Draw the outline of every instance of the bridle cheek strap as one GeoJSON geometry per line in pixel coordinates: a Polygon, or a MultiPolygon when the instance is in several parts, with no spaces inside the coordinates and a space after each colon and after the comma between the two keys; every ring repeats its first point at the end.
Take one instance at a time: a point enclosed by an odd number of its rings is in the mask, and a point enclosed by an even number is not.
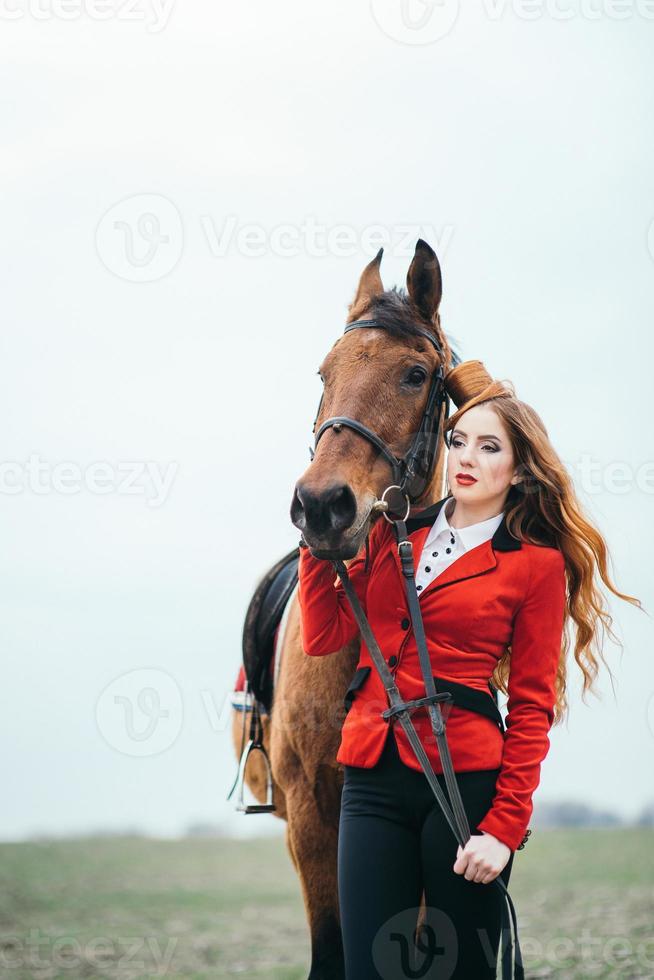
{"type": "MultiPolygon", "coordinates": [[[[423,337],[433,345],[440,356],[440,364],[432,376],[428,395],[420,426],[405,456],[397,457],[384,440],[362,422],[347,416],[334,416],[324,421],[316,433],[315,428],[323,404],[324,392],[320,399],[312,430],[315,435],[314,446],[308,449],[313,460],[319,440],[328,428],[334,427],[338,432],[344,425],[357,432],[373,444],[390,464],[393,476],[393,483],[398,486],[402,494],[414,501],[420,498],[428,484],[435,461],[439,437],[449,414],[449,401],[445,386],[443,368],[444,355],[441,347],[434,335],[416,326],[416,334],[423,337]]],[[[385,328],[376,320],[368,319],[355,321],[345,327],[344,333],[360,328],[385,328]]],[[[453,364],[460,363],[458,356],[452,353],[453,364]]]]}

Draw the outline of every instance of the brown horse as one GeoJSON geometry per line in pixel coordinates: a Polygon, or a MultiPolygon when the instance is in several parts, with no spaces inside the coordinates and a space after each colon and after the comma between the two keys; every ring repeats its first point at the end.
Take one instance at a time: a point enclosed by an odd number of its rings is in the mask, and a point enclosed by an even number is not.
{"type": "MultiPolygon", "coordinates": [[[[337,887],[337,841],[343,770],[335,761],[344,714],[343,698],[358,662],[359,639],[330,656],[308,657],[301,646],[299,608],[295,592],[287,608],[271,713],[263,719],[264,744],[271,758],[277,816],[287,821],[286,843],[301,882],[311,937],[311,968],[308,980],[343,980],[344,970],[337,887]]],[[[421,421],[432,375],[439,366],[439,356],[433,345],[420,336],[416,328],[433,332],[444,355],[444,373],[452,366],[452,351],[440,325],[441,275],[437,256],[425,242],[419,240],[407,276],[407,289],[384,291],[379,271],[382,249],[363,271],[346,322],[374,317],[384,328],[355,329],[340,337],[319,366],[325,389],[315,431],[328,416],[345,415],[362,422],[385,441],[397,457],[404,456],[421,421]]],[[[389,463],[373,444],[352,428],[328,428],[321,437],[311,463],[295,485],[289,516],[313,551],[328,558],[349,560],[358,553],[374,521],[382,516],[374,506],[387,486],[394,483],[389,463]]],[[[434,468],[422,494],[411,502],[425,506],[444,496],[442,448],[437,444],[434,468]]],[[[246,783],[259,802],[265,800],[265,771],[261,754],[254,752],[248,765],[246,783]]],[[[243,717],[234,711],[233,738],[237,754],[242,744],[243,717]]]]}

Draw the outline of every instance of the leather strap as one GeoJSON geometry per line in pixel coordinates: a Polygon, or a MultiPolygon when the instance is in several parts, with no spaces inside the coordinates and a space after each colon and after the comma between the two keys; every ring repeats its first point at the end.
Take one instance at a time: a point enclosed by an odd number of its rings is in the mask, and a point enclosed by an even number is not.
{"type": "MultiPolygon", "coordinates": [[[[414,634],[416,639],[423,678],[428,698],[432,699],[437,693],[431,665],[417,591],[415,585],[412,542],[408,538],[406,524],[403,520],[398,520],[393,524],[398,540],[398,548],[405,585],[414,634]]],[[[445,722],[440,709],[434,702],[427,706],[433,732],[437,743],[448,792],[459,831],[459,843],[463,847],[471,835],[468,821],[458,787],[445,732],[445,722]]]]}

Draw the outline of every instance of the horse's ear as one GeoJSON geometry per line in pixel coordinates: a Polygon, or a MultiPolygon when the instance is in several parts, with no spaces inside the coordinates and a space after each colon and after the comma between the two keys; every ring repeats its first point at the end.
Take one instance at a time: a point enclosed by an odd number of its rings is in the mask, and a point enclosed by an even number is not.
{"type": "Polygon", "coordinates": [[[435,252],[424,240],[419,239],[416,244],[414,256],[407,274],[407,287],[408,293],[414,305],[428,321],[432,321],[439,308],[442,295],[442,281],[440,265],[435,252]]]}
{"type": "Polygon", "coordinates": [[[383,248],[381,247],[376,255],[364,269],[361,275],[355,297],[349,307],[350,311],[358,310],[367,307],[373,298],[383,293],[384,289],[379,269],[383,253],[383,248]]]}

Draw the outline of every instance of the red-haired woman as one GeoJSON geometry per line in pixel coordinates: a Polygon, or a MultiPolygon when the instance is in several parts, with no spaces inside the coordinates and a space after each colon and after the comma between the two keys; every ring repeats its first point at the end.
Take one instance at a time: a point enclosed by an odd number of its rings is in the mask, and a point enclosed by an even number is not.
{"type": "MultiPolygon", "coordinates": [[[[597,578],[615,595],[642,608],[640,601],[617,590],[608,576],[606,541],[583,511],[566,468],[552,446],[538,413],[516,396],[512,384],[493,381],[479,360],[461,363],[447,375],[447,389],[458,410],[448,421],[447,496],[406,521],[416,558],[416,582],[433,671],[440,690],[453,690],[455,702],[447,722],[448,743],[472,834],[464,849],[458,845],[401,726],[390,725],[380,716],[389,701],[363,641],[357,670],[346,698],[347,710],[336,760],[345,766],[338,846],[338,886],[347,980],[367,980],[415,975],[479,980],[496,975],[503,897],[498,889],[483,887],[500,874],[507,886],[515,850],[524,846],[540,769],[549,747],[548,732],[566,713],[566,672],[570,638],[574,639],[573,656],[584,677],[584,692],[592,686],[603,656],[599,637],[605,630],[616,639],[597,578]],[[427,974],[407,972],[408,946],[424,888],[435,963],[427,974]],[[508,696],[506,729],[491,693],[497,688],[508,696]]],[[[393,530],[388,521],[377,519],[370,530],[368,563],[364,548],[347,570],[404,701],[426,695],[393,530]]],[[[337,652],[359,632],[346,596],[330,562],[316,558],[306,546],[300,549],[299,596],[303,650],[312,657],[337,652]]],[[[446,783],[426,710],[420,707],[411,717],[444,791],[446,783]]]]}

